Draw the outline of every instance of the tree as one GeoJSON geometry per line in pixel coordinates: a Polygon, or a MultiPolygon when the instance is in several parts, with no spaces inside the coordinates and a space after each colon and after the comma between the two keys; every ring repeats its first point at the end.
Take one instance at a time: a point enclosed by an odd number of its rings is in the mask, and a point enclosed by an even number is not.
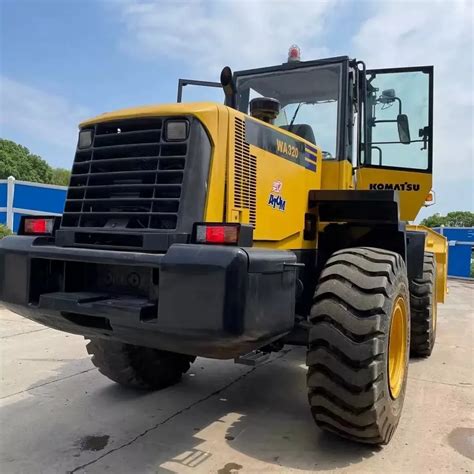
{"type": "Polygon", "coordinates": [[[438,213],[426,218],[421,221],[421,224],[430,227],[438,227],[442,226],[451,227],[474,227],[474,213],[469,211],[452,211],[443,216],[438,213]]]}
{"type": "Polygon", "coordinates": [[[56,168],[52,170],[53,177],[52,175],[52,183],[57,185],[68,186],[69,184],[70,176],[71,174],[69,170],[62,168],[56,168]]]}
{"type": "Polygon", "coordinates": [[[27,148],[12,141],[0,139],[0,179],[5,179],[11,176],[21,180],[45,183],[51,183],[52,175],[52,169],[46,162],[38,156],[31,153],[27,148]]]}
{"type": "Polygon", "coordinates": [[[33,154],[25,147],[10,140],[0,139],[0,179],[7,179],[10,175],[19,180],[50,184],[68,185],[69,181],[70,171],[60,168],[54,169],[44,160],[40,156],[33,154]]]}

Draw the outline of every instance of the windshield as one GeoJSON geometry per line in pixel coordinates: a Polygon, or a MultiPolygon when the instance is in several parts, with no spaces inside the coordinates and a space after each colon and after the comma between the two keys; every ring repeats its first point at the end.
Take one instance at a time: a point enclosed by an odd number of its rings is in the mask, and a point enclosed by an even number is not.
{"type": "Polygon", "coordinates": [[[323,151],[323,158],[328,159],[335,158],[337,154],[338,120],[339,111],[341,68],[340,64],[328,65],[278,71],[237,76],[237,108],[244,113],[248,113],[250,100],[256,97],[269,97],[279,100],[282,108],[280,113],[276,120],[275,125],[291,131],[320,146],[323,151]]]}

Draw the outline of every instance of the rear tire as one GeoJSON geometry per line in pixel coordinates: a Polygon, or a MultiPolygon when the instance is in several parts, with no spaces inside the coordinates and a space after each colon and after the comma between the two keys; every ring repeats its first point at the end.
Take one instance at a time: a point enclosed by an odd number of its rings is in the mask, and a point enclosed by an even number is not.
{"type": "Polygon", "coordinates": [[[410,352],[412,356],[425,357],[430,356],[434,347],[436,336],[437,303],[436,300],[436,261],[433,253],[425,253],[424,257],[423,276],[418,279],[413,279],[410,283],[411,328],[410,352]]]}
{"type": "Polygon", "coordinates": [[[310,331],[307,358],[308,371],[307,380],[309,401],[315,422],[319,427],[355,441],[373,444],[384,444],[389,442],[399,422],[405,394],[409,354],[410,319],[409,312],[409,289],[405,264],[401,256],[393,252],[372,248],[348,248],[334,253],[323,269],[315,294],[309,320],[314,324],[310,331]]]}
{"type": "Polygon", "coordinates": [[[182,374],[188,370],[195,357],[138,346],[123,343],[116,341],[98,338],[92,338],[87,345],[87,352],[92,355],[92,362],[103,375],[115,382],[128,387],[150,390],[158,390],[177,383],[181,378],[182,374]]]}

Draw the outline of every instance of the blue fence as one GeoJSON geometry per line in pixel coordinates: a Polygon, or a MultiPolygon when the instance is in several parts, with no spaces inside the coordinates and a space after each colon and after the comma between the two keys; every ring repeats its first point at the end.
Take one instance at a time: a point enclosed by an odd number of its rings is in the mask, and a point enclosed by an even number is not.
{"type": "Polygon", "coordinates": [[[448,241],[448,275],[469,278],[470,274],[472,253],[474,245],[474,227],[463,228],[461,227],[441,227],[439,228],[433,229],[446,237],[448,241]]]}
{"type": "Polygon", "coordinates": [[[68,187],[22,181],[18,181],[11,177],[7,180],[0,180],[0,223],[5,224],[16,233],[21,215],[62,215],[66,196],[67,188],[68,187]]]}

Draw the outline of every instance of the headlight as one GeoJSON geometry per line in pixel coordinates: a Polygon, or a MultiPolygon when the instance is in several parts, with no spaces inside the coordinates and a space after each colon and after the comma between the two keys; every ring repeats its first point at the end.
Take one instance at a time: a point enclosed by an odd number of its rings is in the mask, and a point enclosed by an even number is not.
{"type": "Polygon", "coordinates": [[[182,141],[187,138],[188,130],[188,122],[185,120],[168,120],[165,125],[165,141],[182,141]]]}
{"type": "Polygon", "coordinates": [[[90,147],[92,145],[93,135],[93,130],[91,129],[80,130],[79,136],[78,147],[79,148],[81,149],[90,147]]]}

